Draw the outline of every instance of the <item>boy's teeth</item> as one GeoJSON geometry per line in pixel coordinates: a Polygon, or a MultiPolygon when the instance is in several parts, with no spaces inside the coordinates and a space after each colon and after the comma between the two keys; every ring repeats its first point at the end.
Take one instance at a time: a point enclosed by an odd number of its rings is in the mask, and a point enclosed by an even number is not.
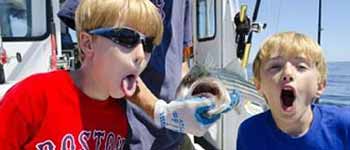
{"type": "Polygon", "coordinates": [[[290,87],[283,87],[282,90],[292,90],[292,88],[290,87]]]}

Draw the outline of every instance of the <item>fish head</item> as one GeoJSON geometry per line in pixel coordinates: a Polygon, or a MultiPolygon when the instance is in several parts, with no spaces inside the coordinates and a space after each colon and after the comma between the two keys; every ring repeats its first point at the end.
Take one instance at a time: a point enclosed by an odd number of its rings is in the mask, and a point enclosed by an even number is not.
{"type": "Polygon", "coordinates": [[[176,98],[179,99],[183,99],[187,97],[200,96],[209,97],[215,100],[216,107],[222,104],[223,104],[231,102],[228,90],[218,77],[214,72],[211,72],[209,68],[201,65],[195,64],[191,69],[183,78],[180,83],[177,89],[176,94],[176,98]]]}

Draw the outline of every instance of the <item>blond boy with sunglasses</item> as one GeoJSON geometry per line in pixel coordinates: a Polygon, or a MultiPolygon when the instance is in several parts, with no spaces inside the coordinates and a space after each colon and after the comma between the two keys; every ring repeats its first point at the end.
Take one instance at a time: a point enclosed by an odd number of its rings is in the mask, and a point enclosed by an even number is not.
{"type": "Polygon", "coordinates": [[[173,102],[168,104],[161,100],[157,100],[148,90],[139,78],[139,75],[146,65],[150,57],[154,45],[161,41],[163,29],[161,18],[156,7],[148,0],[82,0],[77,8],[75,21],[81,55],[82,65],[80,69],[75,71],[58,70],[47,73],[35,74],[18,83],[7,92],[0,104],[0,146],[2,150],[23,149],[117,149],[123,149],[127,147],[126,142],[129,127],[126,116],[124,97],[132,97],[139,86],[145,100],[133,101],[146,111],[155,121],[159,126],[169,128],[178,132],[191,133],[197,135],[203,135],[207,128],[219,118],[220,114],[210,118],[202,114],[214,105],[214,101],[208,98],[200,97],[193,99],[173,102]],[[177,122],[170,122],[176,118],[177,122]]]}

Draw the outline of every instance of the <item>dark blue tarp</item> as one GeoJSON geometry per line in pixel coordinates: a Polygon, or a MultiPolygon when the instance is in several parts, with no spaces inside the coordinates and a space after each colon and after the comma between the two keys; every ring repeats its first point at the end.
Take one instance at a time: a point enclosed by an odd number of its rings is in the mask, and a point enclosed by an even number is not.
{"type": "Polygon", "coordinates": [[[75,21],[74,23],[75,13],[76,7],[77,7],[80,1],[81,0],[66,0],[63,5],[62,7],[57,14],[58,16],[61,20],[63,22],[69,27],[73,29],[75,29],[75,21]]]}

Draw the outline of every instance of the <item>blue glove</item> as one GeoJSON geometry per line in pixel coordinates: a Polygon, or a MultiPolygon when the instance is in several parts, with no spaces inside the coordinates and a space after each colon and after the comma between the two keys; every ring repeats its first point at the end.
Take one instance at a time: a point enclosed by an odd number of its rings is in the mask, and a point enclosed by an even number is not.
{"type": "Polygon", "coordinates": [[[170,129],[177,132],[186,133],[192,134],[198,136],[203,136],[210,126],[214,124],[220,117],[221,114],[213,115],[209,117],[206,112],[215,106],[215,102],[213,99],[209,99],[205,97],[189,97],[188,99],[182,100],[171,101],[168,105],[164,100],[157,100],[155,107],[155,121],[158,126],[170,129]]]}
{"type": "Polygon", "coordinates": [[[212,126],[221,116],[221,114],[225,113],[231,110],[238,105],[240,98],[240,93],[234,89],[229,95],[229,100],[222,104],[216,104],[214,97],[201,97],[195,96],[191,97],[187,97],[184,99],[172,101],[169,104],[162,100],[158,100],[155,105],[155,112],[154,116],[155,121],[158,126],[167,128],[177,132],[186,133],[192,134],[196,136],[203,136],[207,132],[208,128],[212,126]]]}
{"type": "Polygon", "coordinates": [[[207,113],[209,116],[219,114],[225,113],[231,110],[239,104],[240,100],[240,92],[236,90],[231,91],[228,95],[229,99],[222,104],[216,104],[216,106],[208,111],[207,113]]]}
{"type": "MultiPolygon", "coordinates": [[[[177,132],[186,133],[192,134],[196,136],[203,136],[208,129],[210,127],[221,117],[222,112],[215,114],[209,116],[207,112],[215,107],[215,102],[214,98],[200,97],[189,97],[185,99],[173,101],[168,104],[162,100],[157,100],[155,107],[155,121],[158,126],[167,128],[177,132]]],[[[232,109],[231,107],[226,109],[232,109]]]]}

